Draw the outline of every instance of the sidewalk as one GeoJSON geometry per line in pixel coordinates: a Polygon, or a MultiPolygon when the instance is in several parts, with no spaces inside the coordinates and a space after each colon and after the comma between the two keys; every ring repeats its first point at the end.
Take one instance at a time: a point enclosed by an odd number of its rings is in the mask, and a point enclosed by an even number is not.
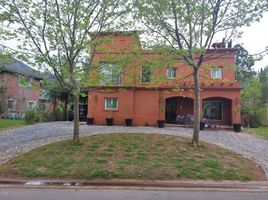
{"type": "Polygon", "coordinates": [[[75,180],[45,179],[46,180],[38,179],[0,179],[0,188],[44,188],[71,189],[69,188],[78,189],[100,188],[102,189],[106,188],[113,189],[139,189],[148,190],[152,189],[157,190],[183,190],[206,191],[231,191],[254,192],[268,192],[268,181],[252,181],[248,182],[230,181],[165,181],[137,180],[75,180]]]}

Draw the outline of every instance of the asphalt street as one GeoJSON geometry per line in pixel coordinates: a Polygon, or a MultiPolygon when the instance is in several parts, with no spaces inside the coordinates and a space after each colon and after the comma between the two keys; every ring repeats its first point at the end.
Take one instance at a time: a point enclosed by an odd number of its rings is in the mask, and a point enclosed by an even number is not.
{"type": "Polygon", "coordinates": [[[0,200],[30,200],[34,199],[39,200],[49,200],[53,199],[58,200],[119,200],[182,200],[244,200],[268,200],[268,193],[232,192],[224,192],[192,191],[169,191],[147,190],[140,190],[118,189],[51,189],[19,188],[0,188],[0,200]]]}

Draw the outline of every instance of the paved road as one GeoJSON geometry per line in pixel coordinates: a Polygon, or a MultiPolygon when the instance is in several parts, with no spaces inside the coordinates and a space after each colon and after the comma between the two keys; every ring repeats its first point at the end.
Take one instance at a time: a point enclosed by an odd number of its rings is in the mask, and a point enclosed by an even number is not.
{"type": "Polygon", "coordinates": [[[187,191],[159,191],[137,190],[126,190],[104,189],[14,189],[10,189],[0,188],[0,200],[28,200],[32,199],[45,200],[49,200],[53,199],[58,200],[90,200],[88,199],[97,200],[157,200],[197,200],[195,199],[202,200],[267,200],[268,193],[258,193],[236,192],[221,192],[187,191]]]}
{"type": "MultiPolygon", "coordinates": [[[[45,123],[28,126],[16,129],[8,130],[0,132],[0,164],[17,155],[28,151],[39,146],[62,140],[73,138],[72,137],[73,122],[52,122],[50,123],[45,123]]],[[[228,131],[202,131],[200,135],[200,139],[217,145],[226,148],[243,155],[246,157],[251,159],[262,166],[266,173],[267,180],[268,178],[268,140],[262,139],[255,136],[243,133],[236,133],[228,131]]],[[[112,133],[152,133],[167,134],[188,137],[192,137],[192,129],[182,128],[165,128],[161,129],[153,127],[134,127],[112,126],[113,127],[105,126],[94,126],[80,125],[81,135],[103,134],[112,133]]]]}

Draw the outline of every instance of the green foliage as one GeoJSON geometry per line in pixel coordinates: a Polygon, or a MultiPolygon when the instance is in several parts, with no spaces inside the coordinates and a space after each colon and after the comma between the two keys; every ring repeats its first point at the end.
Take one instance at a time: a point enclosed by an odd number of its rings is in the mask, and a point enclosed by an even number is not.
{"type": "Polygon", "coordinates": [[[64,120],[64,108],[63,104],[58,104],[60,105],[56,106],[54,113],[54,120],[56,121],[60,121],[64,120]]]}
{"type": "Polygon", "coordinates": [[[30,109],[25,112],[25,123],[28,124],[40,123],[45,122],[56,121],[60,121],[64,120],[64,116],[63,105],[61,104],[56,107],[54,112],[45,110],[44,109],[40,109],[34,108],[36,109],[30,109]]]}
{"type": "Polygon", "coordinates": [[[262,97],[261,88],[261,84],[256,77],[245,83],[242,93],[241,91],[241,111],[245,118],[247,118],[251,121],[251,125],[252,127],[256,127],[260,125],[260,119],[262,111],[263,111],[261,101],[262,97]]]}
{"type": "Polygon", "coordinates": [[[253,128],[247,128],[246,127],[245,132],[253,134],[256,134],[265,138],[268,139],[268,127],[262,126],[263,127],[253,128]]]}
{"type": "Polygon", "coordinates": [[[0,174],[2,171],[4,175],[15,174],[26,177],[38,177],[84,179],[96,179],[101,178],[108,179],[112,179],[116,178],[123,179],[180,180],[192,179],[221,180],[236,180],[245,181],[258,179],[260,175],[265,176],[262,170],[256,167],[255,163],[232,152],[210,144],[202,145],[197,149],[187,142],[188,139],[179,137],[155,134],[130,134],[123,133],[119,134],[109,134],[86,137],[81,138],[81,143],[77,145],[69,141],[63,141],[41,147],[33,150],[12,160],[5,166],[0,167],[0,174]]]}
{"type": "MultiPolygon", "coordinates": [[[[122,27],[123,15],[129,12],[129,3],[122,0],[79,0],[59,1],[49,0],[45,1],[41,0],[29,1],[12,1],[0,0],[0,16],[7,28],[3,35],[7,39],[18,39],[18,44],[16,54],[22,58],[26,59],[28,63],[40,67],[44,71],[54,72],[53,73],[57,80],[57,86],[53,88],[59,88],[63,91],[75,97],[76,101],[74,107],[78,109],[79,105],[79,96],[81,90],[88,87],[88,71],[93,59],[89,54],[89,48],[94,49],[101,32],[109,30],[117,26],[122,27]]],[[[79,117],[77,112],[74,116],[75,121],[74,138],[79,140],[79,117]]],[[[46,81],[53,87],[53,82],[46,81]]]]}
{"type": "Polygon", "coordinates": [[[242,45],[238,44],[233,47],[236,49],[235,54],[236,61],[235,59],[236,69],[235,67],[236,78],[242,85],[253,77],[256,73],[252,68],[254,64],[254,59],[242,45]]]}
{"type": "Polygon", "coordinates": [[[261,84],[261,90],[262,96],[262,100],[261,100],[263,105],[267,104],[268,102],[268,67],[267,65],[263,70],[262,68],[260,72],[259,73],[259,80],[261,84]]]}
{"type": "Polygon", "coordinates": [[[17,128],[25,125],[25,121],[23,120],[19,120],[15,119],[17,120],[11,119],[13,120],[9,119],[0,119],[0,130],[3,130],[13,128],[17,128]]]}
{"type": "Polygon", "coordinates": [[[35,109],[30,109],[26,111],[25,114],[25,123],[29,125],[29,124],[33,124],[39,121],[37,118],[37,114],[35,109]]]}
{"type": "MultiPolygon", "coordinates": [[[[195,94],[195,100],[199,101],[199,75],[198,70],[205,60],[211,59],[213,55],[206,55],[205,50],[210,48],[214,39],[215,35],[221,32],[225,33],[226,38],[230,38],[234,36],[239,36],[238,28],[260,19],[264,11],[267,10],[267,0],[261,0],[256,1],[240,0],[225,1],[221,0],[210,0],[198,1],[194,0],[174,1],[152,0],[134,0],[135,16],[138,22],[142,23],[151,37],[151,39],[148,45],[151,46],[158,41],[164,44],[166,51],[166,45],[170,46],[169,51],[182,58],[185,63],[193,69],[194,86],[195,94]]],[[[200,115],[200,102],[197,102],[194,112],[195,118],[195,124],[192,141],[197,144],[198,142],[200,115]]]]}
{"type": "Polygon", "coordinates": [[[250,127],[257,127],[261,124],[261,120],[267,111],[266,112],[268,100],[268,67],[262,69],[256,76],[244,83],[244,87],[241,93],[241,110],[246,122],[248,122],[244,125],[250,125],[250,127]]]}

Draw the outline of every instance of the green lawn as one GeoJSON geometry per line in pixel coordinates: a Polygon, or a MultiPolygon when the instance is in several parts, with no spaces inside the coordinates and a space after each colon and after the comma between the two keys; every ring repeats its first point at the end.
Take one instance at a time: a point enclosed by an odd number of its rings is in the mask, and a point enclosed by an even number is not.
{"type": "Polygon", "coordinates": [[[59,142],[38,148],[31,151],[12,160],[0,167],[0,177],[26,177],[30,178],[37,177],[55,178],[94,179],[102,178],[107,179],[140,179],[163,180],[184,180],[195,179],[218,180],[239,180],[243,181],[254,180],[266,180],[263,171],[253,162],[229,151],[210,144],[204,143],[198,148],[194,148],[189,142],[189,140],[181,137],[153,134],[109,134],[105,135],[98,135],[81,138],[81,144],[75,145],[69,141],[59,142]]]}
{"type": "Polygon", "coordinates": [[[246,127],[245,132],[250,133],[256,134],[261,136],[267,139],[268,139],[268,127],[266,126],[267,127],[252,128],[247,128],[246,127]]]}
{"type": "Polygon", "coordinates": [[[0,119],[0,131],[6,129],[15,128],[20,127],[25,125],[25,121],[23,120],[14,120],[4,119],[0,119]]]}

